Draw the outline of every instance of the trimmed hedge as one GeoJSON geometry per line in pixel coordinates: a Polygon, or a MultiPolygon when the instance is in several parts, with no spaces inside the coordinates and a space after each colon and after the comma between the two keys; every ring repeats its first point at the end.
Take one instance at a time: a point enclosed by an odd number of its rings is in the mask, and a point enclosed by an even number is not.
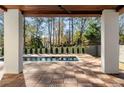
{"type": "Polygon", "coordinates": [[[72,48],[72,53],[74,53],[74,48],[72,48]]]}
{"type": "Polygon", "coordinates": [[[24,50],[25,55],[26,54],[28,54],[27,51],[26,47],[24,50]]]}
{"type": "Polygon", "coordinates": [[[4,48],[2,48],[2,55],[4,55],[4,48]]]}
{"type": "Polygon", "coordinates": [[[38,54],[38,50],[39,49],[35,48],[35,54],[38,54]]]}
{"type": "MultiPolygon", "coordinates": [[[[67,54],[65,53],[69,54],[73,54],[77,53],[75,54],[84,53],[85,52],[83,47],[52,47],[48,48],[25,48],[24,50],[24,54],[49,54],[47,53],[55,54],[67,54]]],[[[0,51],[0,56],[3,56],[4,54],[4,48],[1,48],[0,51]]]]}
{"type": "Polygon", "coordinates": [[[30,50],[30,54],[33,54],[33,49],[31,48],[30,50]]]}
{"type": "Polygon", "coordinates": [[[84,48],[82,48],[82,53],[85,53],[84,48]]]}
{"type": "Polygon", "coordinates": [[[58,48],[55,49],[56,54],[58,54],[58,48]]]}
{"type": "Polygon", "coordinates": [[[53,48],[51,47],[50,49],[50,53],[54,54],[53,53],[53,48]]]}
{"type": "Polygon", "coordinates": [[[66,53],[69,53],[69,50],[67,46],[66,51],[66,53]]]}
{"type": "Polygon", "coordinates": [[[42,48],[40,48],[40,54],[42,54],[42,48]]]}
{"type": "Polygon", "coordinates": [[[45,49],[45,53],[48,53],[48,49],[46,47],[45,49]]]}
{"type": "Polygon", "coordinates": [[[78,46],[77,50],[77,54],[79,54],[80,53],[79,48],[78,46]]]}
{"type": "Polygon", "coordinates": [[[36,48],[32,49],[32,47],[29,52],[29,49],[24,49],[24,53],[27,54],[40,54],[38,53],[43,54],[45,53],[46,54],[50,53],[53,54],[64,54],[65,53],[69,54],[73,54],[77,53],[75,54],[84,53],[84,48],[80,47],[52,47],[50,48],[42,48],[38,49],[40,48],[36,48]]]}
{"type": "Polygon", "coordinates": [[[61,48],[61,52],[63,55],[64,51],[64,48],[62,46],[61,48]]]}

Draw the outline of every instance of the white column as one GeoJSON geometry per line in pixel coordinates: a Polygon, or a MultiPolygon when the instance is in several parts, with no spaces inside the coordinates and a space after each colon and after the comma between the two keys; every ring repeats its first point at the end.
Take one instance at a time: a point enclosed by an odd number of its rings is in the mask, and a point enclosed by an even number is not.
{"type": "Polygon", "coordinates": [[[101,55],[102,67],[102,71],[105,73],[115,74],[119,72],[119,27],[118,18],[119,14],[114,10],[103,10],[101,18],[101,55]]]}
{"type": "Polygon", "coordinates": [[[19,10],[17,9],[8,9],[7,12],[4,13],[4,55],[5,69],[5,73],[8,73],[17,74],[21,72],[22,72],[23,68],[23,56],[22,58],[23,54],[23,16],[19,10]]]}

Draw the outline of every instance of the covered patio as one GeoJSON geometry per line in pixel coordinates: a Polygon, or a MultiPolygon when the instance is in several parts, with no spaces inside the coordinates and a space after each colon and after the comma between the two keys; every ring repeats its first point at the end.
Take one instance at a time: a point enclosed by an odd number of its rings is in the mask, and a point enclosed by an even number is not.
{"type": "Polygon", "coordinates": [[[119,71],[119,24],[118,20],[119,14],[123,13],[123,8],[124,6],[120,5],[79,5],[81,6],[75,5],[52,5],[48,6],[44,5],[37,5],[39,6],[33,5],[1,5],[0,7],[3,12],[4,10],[4,63],[0,65],[1,69],[0,70],[0,74],[1,78],[0,82],[0,86],[124,86],[124,78],[123,71],[119,71]],[[38,17],[42,16],[46,17],[61,16],[89,16],[101,16],[101,62],[99,58],[97,58],[87,55],[78,55],[79,59],[80,57],[81,62],[65,63],[66,62],[60,63],[33,63],[23,64],[23,45],[24,21],[24,17],[26,16],[34,16],[38,17]],[[108,74],[117,74],[115,75],[106,75],[108,74]],[[55,78],[59,78],[58,80],[55,78]]]}

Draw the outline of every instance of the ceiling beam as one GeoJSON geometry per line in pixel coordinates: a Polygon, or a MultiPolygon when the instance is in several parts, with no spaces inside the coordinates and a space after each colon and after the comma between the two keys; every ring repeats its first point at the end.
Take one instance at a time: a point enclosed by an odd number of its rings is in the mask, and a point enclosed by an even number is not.
{"type": "Polygon", "coordinates": [[[102,11],[71,11],[71,14],[102,14],[102,11]]]}
{"type": "Polygon", "coordinates": [[[102,15],[98,14],[24,14],[25,17],[100,17],[102,15]]]}
{"type": "Polygon", "coordinates": [[[116,9],[117,13],[118,12],[124,7],[124,5],[118,5],[116,9]]]}
{"type": "Polygon", "coordinates": [[[61,5],[58,5],[58,7],[66,12],[66,13],[71,14],[71,11],[70,11],[66,9],[61,5]]]}
{"type": "Polygon", "coordinates": [[[3,7],[5,6],[0,5],[0,9],[4,10],[2,11],[7,11],[7,8],[3,7]]]}
{"type": "Polygon", "coordinates": [[[33,11],[28,12],[30,11],[25,12],[27,11],[23,11],[23,14],[27,16],[33,15],[31,16],[35,15],[34,16],[36,15],[41,16],[39,15],[43,16],[41,15],[45,16],[44,15],[48,16],[49,15],[56,16],[60,15],[59,16],[63,15],[61,16],[65,15],[63,16],[67,15],[65,16],[74,16],[72,15],[76,16],[78,15],[82,15],[85,16],[83,15],[87,16],[85,15],[91,16],[89,15],[93,16],[91,15],[95,16],[96,15],[97,16],[102,14],[102,11],[71,11],[71,14],[66,13],[61,11],[62,12],[58,11],[48,11],[50,12],[42,11],[37,11],[39,12],[33,11]]]}

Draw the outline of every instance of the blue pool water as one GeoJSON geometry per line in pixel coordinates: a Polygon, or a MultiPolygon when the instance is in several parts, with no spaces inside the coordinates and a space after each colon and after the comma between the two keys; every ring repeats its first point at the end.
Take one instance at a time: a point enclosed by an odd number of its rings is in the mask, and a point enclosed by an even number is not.
{"type": "Polygon", "coordinates": [[[37,61],[46,62],[50,62],[63,61],[78,61],[78,58],[76,57],[24,57],[24,61],[37,61]]]}
{"type": "MultiPolygon", "coordinates": [[[[77,61],[79,61],[77,57],[74,56],[70,57],[55,57],[49,56],[51,57],[23,57],[23,60],[26,61],[33,61],[37,62],[35,61],[46,62],[57,62],[64,61],[64,62],[68,61],[72,62],[77,61]]],[[[4,61],[4,59],[0,59],[0,61],[4,61]]]]}

